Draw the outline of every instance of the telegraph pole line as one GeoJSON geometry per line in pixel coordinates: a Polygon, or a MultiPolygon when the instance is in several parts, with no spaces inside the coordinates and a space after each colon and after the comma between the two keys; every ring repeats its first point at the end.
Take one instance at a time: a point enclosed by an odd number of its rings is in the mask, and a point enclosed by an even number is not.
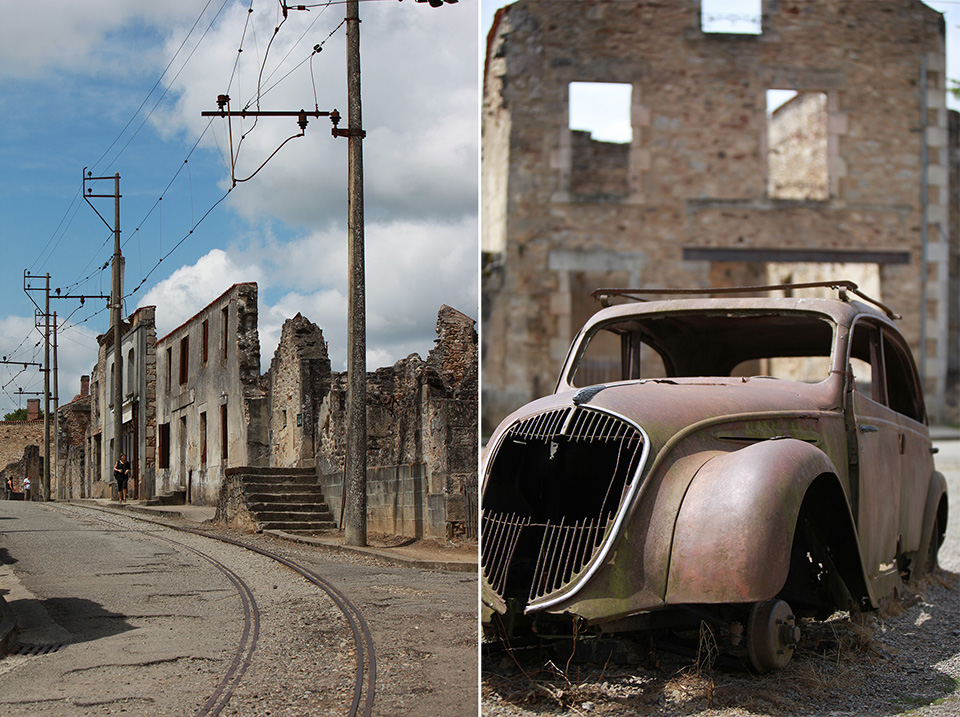
{"type": "Polygon", "coordinates": [[[59,455],[59,435],[57,414],[59,406],[58,377],[57,326],[57,313],[53,312],[53,399],[54,407],[53,414],[55,422],[53,429],[54,451],[52,475],[53,477],[53,482],[57,487],[56,493],[59,500],[66,496],[61,494],[62,490],[59,471],[57,467],[59,455]]]}
{"type": "Polygon", "coordinates": [[[39,492],[41,501],[49,500],[50,490],[50,428],[49,411],[50,389],[49,383],[50,367],[50,313],[49,309],[50,295],[50,277],[49,272],[42,276],[30,275],[25,269],[24,274],[24,290],[40,312],[39,308],[29,292],[43,290],[44,294],[44,309],[42,313],[44,320],[44,360],[42,369],[44,376],[43,401],[44,427],[44,460],[42,482],[41,488],[39,492]],[[32,287],[28,280],[38,278],[44,279],[44,285],[43,289],[32,287]]]}
{"type": "Polygon", "coordinates": [[[44,464],[42,501],[50,501],[51,482],[50,459],[50,347],[50,331],[49,274],[46,274],[45,306],[44,319],[45,324],[44,373],[44,464]]]}
{"type": "Polygon", "coordinates": [[[110,460],[103,464],[112,464],[122,450],[121,446],[122,434],[122,405],[123,397],[122,388],[123,362],[121,346],[122,320],[122,300],[123,261],[120,243],[120,176],[118,172],[112,176],[94,177],[84,168],[83,184],[85,200],[114,234],[114,251],[112,263],[112,274],[110,303],[113,332],[114,377],[113,386],[113,422],[114,450],[110,460]],[[104,219],[89,200],[89,198],[114,198],[114,220],[113,227],[104,219]],[[114,194],[93,194],[93,189],[87,189],[87,181],[114,179],[114,194]]]}

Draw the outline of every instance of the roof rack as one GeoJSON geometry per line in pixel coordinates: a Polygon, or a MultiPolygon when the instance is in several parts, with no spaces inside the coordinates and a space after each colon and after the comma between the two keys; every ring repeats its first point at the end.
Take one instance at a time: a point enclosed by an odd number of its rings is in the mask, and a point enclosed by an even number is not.
{"type": "Polygon", "coordinates": [[[590,294],[605,307],[610,305],[611,297],[619,297],[640,302],[647,301],[639,295],[704,295],[742,293],[757,293],[777,290],[819,288],[828,288],[836,290],[841,301],[849,301],[847,291],[882,310],[888,317],[894,320],[902,319],[901,315],[897,314],[887,306],[861,292],[856,283],[849,281],[825,281],[804,283],[735,287],[723,287],[680,289],[650,288],[598,288],[590,294]]]}

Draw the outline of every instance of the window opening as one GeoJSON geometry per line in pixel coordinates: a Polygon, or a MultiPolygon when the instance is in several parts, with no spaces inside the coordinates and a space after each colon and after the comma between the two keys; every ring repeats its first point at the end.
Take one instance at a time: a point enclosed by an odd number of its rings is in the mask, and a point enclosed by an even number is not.
{"type": "Polygon", "coordinates": [[[169,395],[172,387],[172,347],[167,347],[166,352],[166,390],[169,395]]]}
{"type": "Polygon", "coordinates": [[[822,92],[798,92],[789,97],[789,91],[767,90],[767,192],[769,197],[778,199],[823,201],[829,199],[827,111],[827,95],[822,92]]]}
{"type": "Polygon", "coordinates": [[[227,404],[222,404],[220,408],[221,410],[221,462],[226,463],[228,455],[228,435],[227,412],[227,404]]]}
{"type": "Polygon", "coordinates": [[[189,353],[189,336],[185,336],[181,339],[180,348],[179,381],[181,385],[186,384],[188,379],[189,353]]]}
{"type": "Polygon", "coordinates": [[[170,466],[170,423],[164,423],[159,425],[159,431],[158,440],[159,444],[158,451],[158,467],[162,469],[168,469],[170,466]]]}
{"type": "Polygon", "coordinates": [[[229,307],[224,307],[222,310],[222,356],[225,360],[227,356],[228,338],[228,331],[229,307]]]}
{"type": "Polygon", "coordinates": [[[701,0],[701,32],[711,34],[727,34],[758,35],[762,34],[762,0],[701,0]]]}
{"type": "Polygon", "coordinates": [[[570,165],[570,191],[581,197],[590,197],[595,200],[618,199],[627,196],[630,147],[633,137],[631,118],[631,106],[632,88],[631,84],[602,82],[571,82],[569,86],[569,121],[571,154],[570,165]]]}
{"type": "Polygon", "coordinates": [[[202,324],[202,362],[205,364],[208,360],[209,323],[209,320],[204,320],[202,324]]]}
{"type": "Polygon", "coordinates": [[[135,353],[134,349],[130,349],[127,358],[127,391],[129,395],[135,393],[135,353]]]}
{"type": "Polygon", "coordinates": [[[201,412],[199,421],[200,429],[200,443],[201,465],[206,465],[207,461],[207,416],[206,412],[201,412]]]}

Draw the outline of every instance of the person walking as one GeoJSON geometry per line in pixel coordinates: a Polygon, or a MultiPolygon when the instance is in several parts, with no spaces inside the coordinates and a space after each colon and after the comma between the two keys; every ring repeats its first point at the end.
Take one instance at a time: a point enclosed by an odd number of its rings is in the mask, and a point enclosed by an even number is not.
{"type": "Polygon", "coordinates": [[[31,482],[29,476],[26,476],[23,481],[23,500],[28,501],[31,499],[30,496],[31,482]]]}
{"type": "Polygon", "coordinates": [[[130,463],[127,462],[125,454],[121,453],[119,458],[114,467],[114,477],[117,482],[119,498],[119,503],[125,503],[127,495],[127,485],[130,475],[130,463]]]}

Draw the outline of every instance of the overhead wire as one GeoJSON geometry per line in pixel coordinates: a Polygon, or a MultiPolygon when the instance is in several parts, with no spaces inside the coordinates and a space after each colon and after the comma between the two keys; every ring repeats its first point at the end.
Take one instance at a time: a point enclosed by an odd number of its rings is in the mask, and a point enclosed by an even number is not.
{"type": "MultiPolygon", "coordinates": [[[[143,108],[181,51],[213,0],[207,0],[206,4],[182,42],[176,53],[171,58],[166,67],[134,113],[120,132],[92,166],[97,167],[104,158],[117,143],[143,108]]],[[[33,269],[46,253],[49,246],[60,231],[60,236],[50,253],[58,246],[77,213],[80,205],[78,199],[81,192],[79,187],[50,238],[46,243],[31,266],[29,270],[33,269]],[[73,209],[73,214],[64,227],[64,221],[73,209]]]]}

